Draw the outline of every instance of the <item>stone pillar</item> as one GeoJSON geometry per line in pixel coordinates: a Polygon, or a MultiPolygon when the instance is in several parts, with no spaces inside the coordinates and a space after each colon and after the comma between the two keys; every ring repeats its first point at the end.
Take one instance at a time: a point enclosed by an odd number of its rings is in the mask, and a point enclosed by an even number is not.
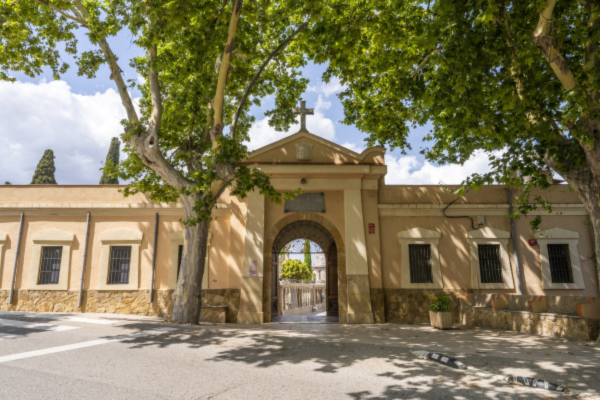
{"type": "Polygon", "coordinates": [[[367,254],[361,192],[361,189],[346,189],[344,193],[345,232],[346,254],[347,296],[348,307],[347,310],[347,321],[342,321],[350,324],[369,323],[374,323],[374,318],[372,313],[367,254]]]}
{"type": "Polygon", "coordinates": [[[263,324],[262,292],[263,290],[263,265],[264,243],[264,224],[265,198],[256,190],[248,194],[248,206],[244,247],[244,253],[240,305],[237,322],[241,324],[263,324]]]}

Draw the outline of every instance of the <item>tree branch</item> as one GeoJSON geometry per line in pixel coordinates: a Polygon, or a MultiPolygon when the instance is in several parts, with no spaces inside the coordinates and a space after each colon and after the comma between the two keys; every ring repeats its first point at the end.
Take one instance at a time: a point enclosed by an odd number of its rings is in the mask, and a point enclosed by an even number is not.
{"type": "Polygon", "coordinates": [[[417,73],[421,71],[421,70],[429,61],[434,55],[443,49],[443,45],[441,45],[429,53],[421,62],[413,72],[412,75],[413,78],[416,77],[417,73]]]}
{"type": "Polygon", "coordinates": [[[68,14],[57,7],[43,0],[34,0],[36,1],[44,6],[53,10],[61,15],[66,18],[75,22],[76,22],[85,27],[87,27],[87,23],[82,19],[68,14]]]}
{"type": "Polygon", "coordinates": [[[287,46],[294,38],[294,37],[308,26],[309,22],[307,21],[299,26],[280,44],[273,50],[263,62],[254,76],[252,80],[246,89],[241,99],[233,118],[230,130],[230,134],[232,138],[235,138],[237,125],[240,115],[250,95],[252,90],[260,78],[265,68],[278,52],[287,46]]]}
{"type": "Polygon", "coordinates": [[[148,70],[148,80],[152,107],[149,125],[149,134],[158,141],[158,134],[160,127],[162,118],[163,106],[158,77],[153,65],[157,55],[157,46],[153,43],[148,49],[148,54],[147,56],[149,65],[148,70]]]}
{"type": "Polygon", "coordinates": [[[574,89],[577,85],[577,81],[567,65],[563,57],[553,44],[553,40],[550,33],[551,27],[550,23],[556,2],[556,0],[546,0],[546,6],[540,14],[538,24],[533,34],[533,39],[535,44],[542,52],[565,90],[570,91],[574,89]]]}
{"type": "MultiPolygon", "coordinates": [[[[104,37],[102,37],[97,41],[105,57],[111,72],[110,78],[115,81],[122,103],[125,108],[129,122],[137,126],[140,123],[132,101],[127,90],[127,87],[122,76],[122,72],[117,63],[117,59],[104,37]]],[[[75,6],[86,19],[90,17],[89,13],[80,0],[74,0],[75,6]]]]}
{"type": "Polygon", "coordinates": [[[219,70],[216,91],[213,103],[214,116],[213,125],[210,134],[213,148],[217,147],[217,138],[222,135],[223,127],[223,113],[225,93],[227,78],[231,60],[231,55],[233,51],[238,24],[243,2],[243,0],[234,0],[232,14],[229,26],[228,35],[219,70]]]}

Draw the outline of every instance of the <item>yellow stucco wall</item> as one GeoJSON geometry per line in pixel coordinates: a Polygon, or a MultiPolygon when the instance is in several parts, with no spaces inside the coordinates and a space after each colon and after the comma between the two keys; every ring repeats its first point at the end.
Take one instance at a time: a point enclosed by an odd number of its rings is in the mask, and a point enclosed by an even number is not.
{"type": "MultiPolygon", "coordinates": [[[[366,246],[366,268],[370,290],[407,288],[402,281],[401,252],[397,233],[417,228],[440,232],[439,245],[440,265],[445,290],[473,289],[472,280],[471,250],[467,235],[472,229],[469,219],[445,218],[441,209],[457,197],[443,186],[384,185],[383,149],[373,147],[360,155],[306,134],[298,134],[293,138],[252,153],[248,162],[272,174],[274,185],[281,190],[291,190],[301,186],[300,179],[305,178],[303,187],[307,193],[324,193],[326,212],[318,214],[343,242],[346,251],[339,258],[354,254],[346,260],[348,275],[364,275],[355,271],[357,255],[364,268],[364,254],[360,251],[349,252],[346,237],[353,234],[352,225],[364,230],[364,242],[366,246]],[[296,162],[296,144],[313,139],[313,160],[303,163],[296,162]],[[362,203],[362,218],[346,221],[349,205],[362,203]],[[369,223],[375,224],[375,234],[370,234],[368,228],[369,223]],[[351,204],[344,199],[353,199],[351,204]]],[[[168,290],[169,272],[172,265],[172,233],[182,231],[183,210],[181,204],[153,204],[143,193],[124,198],[118,185],[35,185],[13,186],[0,186],[0,233],[8,236],[0,251],[0,289],[10,289],[21,212],[25,213],[21,250],[15,283],[15,289],[27,289],[34,253],[32,236],[53,228],[74,234],[70,257],[68,289],[72,291],[79,288],[87,212],[92,214],[84,288],[92,291],[99,287],[102,247],[101,236],[107,232],[124,229],[142,233],[139,254],[139,275],[138,290],[150,288],[154,216],[158,212],[160,217],[154,289],[168,290]]],[[[543,216],[542,230],[558,227],[579,233],[578,249],[585,285],[583,290],[543,290],[539,246],[530,246],[526,241],[533,237],[528,222],[530,218],[523,218],[516,223],[523,279],[523,295],[598,296],[597,272],[593,259],[593,240],[586,213],[575,194],[565,185],[555,185],[545,195],[562,215],[543,216]]],[[[220,198],[211,227],[207,288],[212,289],[242,289],[244,258],[248,202],[226,195],[220,198]]],[[[484,227],[510,232],[506,189],[502,186],[492,185],[469,193],[454,204],[448,211],[449,216],[468,215],[476,221],[479,214],[485,217],[484,227]]],[[[264,243],[271,243],[284,222],[304,218],[301,214],[295,216],[284,212],[284,206],[264,200],[264,243]]],[[[507,248],[513,280],[516,287],[513,242],[509,239],[507,248]]],[[[499,292],[512,293],[516,290],[487,289],[483,293],[499,292]]],[[[265,255],[273,249],[263,248],[265,255]]]]}

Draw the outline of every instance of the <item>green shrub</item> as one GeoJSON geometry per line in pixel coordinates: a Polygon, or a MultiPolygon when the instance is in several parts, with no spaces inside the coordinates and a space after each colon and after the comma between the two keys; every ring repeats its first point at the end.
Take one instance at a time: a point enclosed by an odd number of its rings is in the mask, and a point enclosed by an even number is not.
{"type": "Polygon", "coordinates": [[[293,259],[288,259],[283,263],[282,268],[281,278],[297,280],[306,280],[311,279],[313,275],[311,268],[304,263],[299,260],[293,259]]]}
{"type": "Polygon", "coordinates": [[[447,312],[452,311],[452,299],[450,294],[445,293],[438,297],[430,294],[429,303],[429,310],[436,312],[447,312]]]}

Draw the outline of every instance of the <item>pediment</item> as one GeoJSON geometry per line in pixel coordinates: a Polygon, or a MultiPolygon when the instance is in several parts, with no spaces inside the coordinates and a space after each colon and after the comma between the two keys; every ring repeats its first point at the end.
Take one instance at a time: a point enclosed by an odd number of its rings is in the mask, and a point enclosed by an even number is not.
{"type": "Polygon", "coordinates": [[[360,164],[377,165],[384,165],[384,159],[385,149],[382,147],[371,147],[360,153],[355,152],[349,149],[305,131],[301,131],[297,133],[258,149],[248,154],[247,162],[251,163],[286,164],[311,164],[356,165],[360,164]]]}
{"type": "Polygon", "coordinates": [[[579,239],[579,233],[574,231],[567,230],[562,228],[551,228],[551,229],[540,231],[534,234],[534,237],[538,239],[579,239]]]}
{"type": "Polygon", "coordinates": [[[40,232],[34,233],[32,236],[34,243],[41,242],[72,242],[74,239],[74,234],[70,232],[65,231],[53,228],[40,232]]]}

